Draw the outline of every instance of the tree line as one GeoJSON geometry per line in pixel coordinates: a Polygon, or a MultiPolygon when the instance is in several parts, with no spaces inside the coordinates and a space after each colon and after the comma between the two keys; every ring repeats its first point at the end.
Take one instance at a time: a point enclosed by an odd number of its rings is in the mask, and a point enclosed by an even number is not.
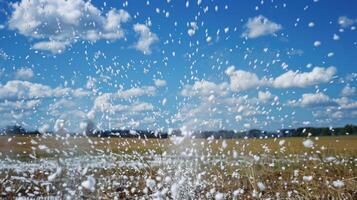
{"type": "MultiPolygon", "coordinates": [[[[280,129],[276,131],[266,131],[258,129],[253,129],[246,131],[223,130],[213,131],[196,131],[191,134],[196,138],[207,138],[211,137],[216,139],[221,138],[227,139],[250,138],[284,137],[295,137],[318,136],[327,136],[350,135],[357,135],[357,126],[350,124],[348,124],[343,127],[337,127],[333,128],[329,127],[302,127],[290,129],[280,129]]],[[[183,133],[179,129],[171,132],[170,133],[162,131],[140,130],[119,129],[101,130],[96,129],[94,125],[90,125],[83,133],[68,133],[71,134],[83,134],[92,137],[112,137],[135,138],[167,138],[171,136],[183,136],[183,133]]],[[[41,134],[38,130],[30,131],[18,125],[8,126],[5,130],[0,131],[1,135],[39,135],[41,134]]],[[[46,132],[46,134],[55,134],[57,133],[49,131],[51,132],[46,132]]]]}

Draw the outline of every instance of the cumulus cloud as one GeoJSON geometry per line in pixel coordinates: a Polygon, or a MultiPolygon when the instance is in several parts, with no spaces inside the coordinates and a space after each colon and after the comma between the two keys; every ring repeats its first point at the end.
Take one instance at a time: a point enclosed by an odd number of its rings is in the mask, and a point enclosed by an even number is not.
{"type": "Polygon", "coordinates": [[[43,41],[35,43],[32,47],[33,49],[38,50],[42,50],[49,51],[54,54],[61,53],[66,49],[66,47],[69,43],[70,42],[62,41],[58,41],[53,40],[49,41],[43,41]]]}
{"type": "Polygon", "coordinates": [[[273,84],[273,86],[279,88],[300,87],[305,87],[315,85],[322,83],[325,83],[331,81],[336,72],[336,68],[334,67],[323,68],[319,67],[315,67],[311,72],[305,72],[301,73],[292,71],[290,70],[274,79],[273,84]]]}
{"type": "Polygon", "coordinates": [[[347,119],[356,119],[357,115],[357,101],[350,99],[346,97],[340,97],[342,98],[334,99],[333,101],[336,105],[329,106],[326,108],[313,111],[313,116],[317,118],[326,119],[328,115],[328,119],[338,120],[347,119]]]}
{"type": "Polygon", "coordinates": [[[128,109],[129,107],[128,111],[135,112],[139,112],[144,111],[153,110],[154,107],[153,106],[151,103],[143,102],[139,102],[135,103],[129,106],[128,109]]]}
{"type": "Polygon", "coordinates": [[[331,105],[335,105],[335,104],[331,98],[330,100],[330,97],[322,93],[305,93],[307,94],[303,94],[301,98],[297,101],[294,101],[290,102],[290,105],[296,106],[307,107],[317,107],[331,105]]]}
{"type": "Polygon", "coordinates": [[[114,113],[123,112],[139,112],[144,111],[151,110],[153,109],[153,105],[149,103],[145,102],[136,102],[132,104],[124,104],[114,103],[113,96],[109,94],[105,94],[100,96],[99,96],[95,99],[93,109],[95,111],[114,114],[114,113]]]}
{"type": "Polygon", "coordinates": [[[13,80],[9,81],[4,85],[0,85],[0,99],[16,100],[19,99],[36,99],[43,98],[56,97],[67,96],[75,94],[77,96],[83,96],[88,95],[88,93],[81,89],[74,89],[62,87],[51,88],[50,86],[45,85],[37,83],[33,83],[28,81],[13,80]]]}
{"type": "Polygon", "coordinates": [[[235,70],[235,66],[231,66],[226,69],[225,73],[229,76],[230,80],[230,87],[232,91],[243,91],[248,89],[257,87],[258,86],[263,85],[267,83],[267,80],[263,79],[259,79],[257,75],[254,73],[242,70],[235,70]]]}
{"type": "MultiPolygon", "coordinates": [[[[180,107],[177,113],[173,116],[172,121],[173,123],[177,123],[189,130],[221,129],[226,127],[230,127],[232,123],[249,123],[260,124],[255,117],[260,115],[269,114],[259,106],[259,98],[249,98],[248,95],[238,96],[227,82],[216,83],[204,80],[200,80],[191,85],[185,85],[181,91],[181,95],[187,97],[191,97],[187,102],[180,107]]],[[[261,92],[260,96],[262,100],[266,101],[273,96],[268,92],[261,92]]],[[[226,70],[227,74],[234,76],[236,71],[233,67],[226,70]]],[[[244,89],[251,87],[244,87],[244,89]]]]}
{"type": "Polygon", "coordinates": [[[335,100],[336,102],[337,103],[338,103],[340,109],[357,109],[357,101],[352,100],[346,97],[342,97],[340,98],[339,98],[335,100]]]}
{"type": "Polygon", "coordinates": [[[261,110],[257,109],[258,105],[258,102],[256,98],[248,98],[248,96],[239,96],[235,97],[225,96],[217,96],[214,101],[209,101],[205,98],[199,98],[197,103],[195,100],[190,103],[183,104],[173,118],[173,122],[178,122],[182,126],[189,130],[223,129],[227,127],[231,127],[232,123],[241,122],[258,124],[257,120],[255,120],[255,117],[263,113],[261,110]]]}
{"type": "Polygon", "coordinates": [[[34,83],[32,83],[27,81],[11,80],[13,81],[8,81],[5,85],[1,85],[0,88],[0,98],[3,99],[34,99],[39,98],[48,97],[52,95],[49,91],[53,90],[48,86],[40,84],[34,83]]]}
{"type": "Polygon", "coordinates": [[[243,37],[252,38],[256,38],[262,36],[268,35],[272,35],[278,31],[282,29],[282,27],[281,25],[271,21],[265,17],[261,15],[260,15],[253,18],[249,18],[247,23],[244,25],[245,29],[245,30],[242,34],[243,37]]]}
{"type": "Polygon", "coordinates": [[[343,96],[352,96],[356,94],[356,88],[349,85],[347,85],[342,89],[341,94],[343,96]]]}
{"type": "MultiPolygon", "coordinates": [[[[246,91],[250,89],[255,88],[262,86],[279,88],[304,87],[311,86],[331,81],[336,71],[337,70],[333,67],[326,68],[316,67],[310,72],[305,72],[301,73],[297,72],[289,71],[275,78],[268,79],[264,77],[260,78],[254,73],[242,70],[236,70],[234,66],[230,66],[225,70],[225,74],[229,77],[230,81],[229,83],[225,82],[220,83],[216,83],[204,80],[197,81],[192,85],[185,85],[181,91],[181,95],[186,96],[208,96],[212,95],[219,96],[224,96],[232,92],[239,92],[246,91]]],[[[259,92],[257,97],[263,102],[273,97],[269,92],[259,92]]]]}
{"type": "Polygon", "coordinates": [[[66,110],[72,110],[76,109],[75,106],[76,105],[74,101],[63,98],[57,101],[56,101],[48,106],[48,110],[49,114],[53,115],[54,116],[58,117],[66,110]]]}
{"type": "Polygon", "coordinates": [[[32,69],[30,68],[21,68],[17,70],[15,74],[15,78],[17,79],[21,79],[25,80],[30,79],[34,76],[34,73],[32,69]]]}
{"type": "Polygon", "coordinates": [[[156,88],[153,86],[144,86],[142,87],[137,87],[131,88],[127,90],[122,90],[118,92],[117,96],[118,98],[122,98],[126,99],[141,96],[146,95],[151,96],[155,95],[156,91],[156,88]]]}
{"type": "MultiPolygon", "coordinates": [[[[111,110],[114,112],[116,111],[120,111],[122,110],[121,107],[114,107],[111,102],[110,100],[113,99],[111,93],[105,93],[95,98],[92,109],[92,112],[100,111],[101,112],[107,112],[111,110]]],[[[94,114],[90,112],[90,115],[92,115],[94,114]]]]}
{"type": "Polygon", "coordinates": [[[94,99],[93,105],[91,109],[87,114],[88,118],[93,119],[101,113],[114,119],[115,118],[121,115],[126,115],[122,117],[121,122],[129,122],[127,116],[132,115],[139,115],[146,111],[151,111],[155,108],[151,103],[147,102],[138,101],[138,99],[132,99],[142,96],[154,96],[156,92],[156,88],[153,86],[145,86],[141,87],[135,87],[125,90],[121,90],[115,93],[105,93],[98,96],[94,99]]]}
{"type": "Polygon", "coordinates": [[[154,43],[158,41],[158,38],[155,33],[152,33],[149,28],[149,27],[143,24],[135,24],[133,27],[134,31],[138,34],[139,34],[139,38],[137,42],[134,46],[134,48],[140,51],[141,51],[145,54],[151,54],[151,51],[150,46],[154,43]]]}
{"type": "Polygon", "coordinates": [[[264,92],[260,91],[258,93],[258,100],[261,102],[265,103],[269,101],[269,100],[273,98],[273,95],[268,91],[264,92]]]}
{"type": "Polygon", "coordinates": [[[34,49],[47,50],[53,53],[60,53],[69,45],[79,40],[95,41],[100,39],[115,40],[124,37],[124,31],[121,24],[126,22],[130,19],[130,15],[125,10],[120,10],[112,9],[106,14],[96,7],[90,1],[78,0],[67,1],[65,0],[59,0],[55,1],[49,0],[22,0],[22,1],[12,4],[13,10],[8,23],[9,28],[17,31],[24,36],[38,40],[33,46],[34,49]]]}
{"type": "MultiPolygon", "coordinates": [[[[12,80],[0,86],[0,113],[3,117],[3,122],[6,126],[9,123],[19,123],[26,124],[26,121],[35,118],[39,113],[37,108],[45,110],[46,114],[57,118],[68,119],[68,124],[71,125],[71,128],[75,128],[79,124],[78,120],[86,118],[86,113],[80,110],[80,103],[83,98],[89,96],[89,92],[81,88],[76,89],[72,88],[58,86],[57,88],[42,84],[19,80],[12,80]],[[53,103],[48,104],[48,103],[53,101],[53,103]]],[[[52,120],[46,118],[42,118],[42,120],[52,120]]],[[[76,129],[70,129],[74,131],[76,129]]]]}
{"type": "Polygon", "coordinates": [[[39,99],[35,100],[31,100],[11,101],[5,100],[4,102],[0,102],[0,112],[7,112],[19,110],[21,112],[23,112],[25,110],[31,110],[37,107],[41,102],[41,100],[37,100],[39,99]]]}
{"type": "Polygon", "coordinates": [[[217,84],[209,81],[203,80],[199,81],[197,81],[192,85],[185,85],[181,92],[181,95],[186,96],[211,96],[209,95],[223,96],[228,94],[229,90],[228,91],[229,88],[227,83],[217,84]]]}

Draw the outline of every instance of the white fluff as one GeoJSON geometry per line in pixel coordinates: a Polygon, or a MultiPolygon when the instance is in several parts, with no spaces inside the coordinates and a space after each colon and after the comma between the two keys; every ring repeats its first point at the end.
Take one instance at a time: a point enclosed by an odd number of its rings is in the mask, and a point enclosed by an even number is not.
{"type": "Polygon", "coordinates": [[[52,181],[61,174],[62,170],[62,168],[61,167],[57,167],[56,172],[48,176],[48,181],[52,181]]]}
{"type": "Polygon", "coordinates": [[[239,195],[244,193],[244,190],[240,188],[236,190],[233,192],[233,197],[235,197],[239,196],[239,195]]]}
{"type": "Polygon", "coordinates": [[[146,186],[151,189],[153,189],[156,185],[156,183],[154,179],[150,179],[150,178],[146,180],[146,186]]]}
{"type": "Polygon", "coordinates": [[[335,188],[341,188],[345,186],[344,182],[340,180],[335,180],[337,181],[333,181],[332,183],[335,188]]]}
{"type": "Polygon", "coordinates": [[[280,146],[283,146],[285,144],[285,140],[280,140],[279,143],[280,146]]]}
{"type": "Polygon", "coordinates": [[[215,195],[215,200],[223,200],[224,198],[224,194],[219,192],[218,191],[215,195]]]}
{"type": "Polygon", "coordinates": [[[257,185],[260,191],[264,191],[266,188],[265,184],[261,182],[258,182],[257,185]]]}
{"type": "Polygon", "coordinates": [[[303,176],[303,180],[306,182],[308,182],[312,181],[313,177],[311,176],[303,176]]]}
{"type": "Polygon", "coordinates": [[[306,148],[312,148],[314,146],[314,142],[310,139],[308,139],[304,141],[303,144],[306,148]]]}
{"type": "Polygon", "coordinates": [[[81,185],[82,187],[91,191],[92,193],[95,189],[95,186],[96,182],[95,178],[92,176],[88,176],[86,181],[83,181],[81,185]]]}

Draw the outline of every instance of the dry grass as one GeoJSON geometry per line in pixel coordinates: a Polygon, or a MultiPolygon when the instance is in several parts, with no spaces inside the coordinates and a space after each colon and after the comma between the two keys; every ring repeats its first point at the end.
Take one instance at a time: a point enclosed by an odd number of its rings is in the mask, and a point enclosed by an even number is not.
{"type": "MultiPolygon", "coordinates": [[[[12,156],[18,154],[27,154],[33,150],[32,147],[39,145],[33,144],[30,141],[34,141],[41,145],[45,145],[50,149],[55,149],[81,152],[98,151],[96,152],[109,151],[117,153],[129,153],[136,152],[143,153],[151,151],[159,154],[165,151],[180,150],[193,147],[201,150],[208,147],[203,153],[210,151],[216,154],[221,154],[222,140],[216,140],[210,141],[203,139],[191,139],[181,143],[179,147],[175,145],[168,139],[149,139],[127,138],[99,138],[93,137],[89,138],[83,137],[70,137],[64,140],[58,137],[48,137],[44,138],[39,136],[13,136],[10,142],[7,140],[11,137],[5,136],[0,136],[0,152],[4,155],[12,156]]],[[[265,147],[269,149],[271,154],[277,154],[281,153],[281,147],[278,141],[285,140],[285,148],[284,154],[299,154],[311,151],[302,145],[303,138],[297,137],[286,138],[252,139],[244,139],[236,140],[232,139],[226,140],[227,148],[224,149],[223,154],[234,150],[239,152],[257,154],[267,153],[265,147]]],[[[357,155],[357,136],[339,136],[337,137],[319,137],[318,140],[314,140],[315,144],[315,150],[322,147],[326,147],[322,152],[333,154],[346,154],[357,155]]]]}
{"type": "MultiPolygon", "coordinates": [[[[302,145],[304,138],[256,139],[226,140],[213,140],[195,139],[185,140],[178,145],[174,145],[169,139],[151,139],[97,138],[72,137],[65,139],[57,137],[15,136],[9,142],[9,137],[0,136],[0,147],[1,157],[20,160],[31,163],[35,161],[29,154],[48,160],[86,155],[104,155],[111,154],[130,155],[126,159],[141,163],[144,167],[139,169],[129,166],[96,169],[91,167],[86,174],[91,174],[97,179],[96,191],[79,190],[74,193],[78,197],[98,199],[111,199],[116,196],[124,198],[135,197],[143,197],[148,198],[158,191],[167,191],[166,196],[172,195],[172,184],[184,182],[179,191],[180,198],[208,199],[213,198],[217,192],[223,193],[226,199],[232,199],[234,191],[241,189],[238,199],[259,199],[263,198],[288,199],[357,199],[357,137],[349,136],[311,138],[314,142],[314,148],[307,148],[302,145]],[[149,162],[156,156],[174,155],[179,162],[175,166],[164,163],[153,165],[149,162]],[[154,179],[156,184],[154,188],[148,188],[146,184],[148,178],[154,179]],[[342,188],[335,187],[332,182],[340,179],[344,184],[342,188]],[[38,145],[47,145],[47,150],[40,150],[38,145]],[[312,176],[312,181],[303,180],[304,176],[312,176]],[[259,188],[260,182],[264,185],[266,189],[259,188]],[[172,182],[164,181],[168,176],[172,182]],[[325,160],[333,156],[334,160],[325,160]],[[115,182],[122,183],[116,186],[115,182]],[[285,141],[283,146],[281,140],[285,141]],[[240,162],[246,160],[250,162],[240,162]]],[[[9,170],[0,173],[0,194],[10,197],[20,193],[24,195],[36,192],[35,187],[38,187],[39,195],[56,195],[64,198],[67,193],[66,188],[77,188],[86,177],[76,172],[75,176],[69,179],[66,168],[59,177],[52,184],[55,189],[32,183],[25,183],[18,180],[11,180],[11,176],[21,176],[37,180],[46,180],[47,176],[54,172],[50,170],[30,172],[22,174],[9,170]],[[13,192],[4,193],[7,186],[14,188],[13,192]],[[69,185],[63,186],[64,181],[69,185]]],[[[114,156],[110,162],[118,164],[121,160],[114,156]]]]}

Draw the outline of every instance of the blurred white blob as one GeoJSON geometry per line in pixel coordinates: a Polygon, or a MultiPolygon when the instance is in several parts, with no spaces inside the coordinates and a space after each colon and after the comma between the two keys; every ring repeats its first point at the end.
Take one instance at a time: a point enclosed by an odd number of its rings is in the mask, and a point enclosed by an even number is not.
{"type": "Polygon", "coordinates": [[[56,171],[56,172],[48,176],[48,181],[52,181],[57,177],[61,175],[62,169],[61,167],[57,166],[56,171]]]}
{"type": "Polygon", "coordinates": [[[258,182],[257,185],[260,191],[264,191],[266,188],[265,184],[261,182],[258,182]]]}
{"type": "Polygon", "coordinates": [[[54,128],[55,133],[60,134],[66,134],[67,132],[68,131],[64,128],[65,124],[65,120],[61,119],[57,119],[55,123],[54,128]]]}
{"type": "Polygon", "coordinates": [[[310,139],[308,139],[304,141],[303,144],[306,148],[312,148],[314,146],[314,142],[310,139]]]}
{"type": "Polygon", "coordinates": [[[337,181],[333,181],[332,183],[335,188],[341,188],[345,186],[343,185],[345,185],[343,181],[339,180],[335,180],[337,181]]]}
{"type": "Polygon", "coordinates": [[[96,182],[95,178],[92,176],[88,176],[86,181],[83,181],[81,184],[82,187],[91,191],[92,193],[95,189],[95,186],[96,182]]]}
{"type": "Polygon", "coordinates": [[[219,192],[217,192],[215,196],[215,200],[223,200],[224,198],[224,194],[219,192]]]}
{"type": "Polygon", "coordinates": [[[319,41],[315,41],[314,44],[315,47],[319,47],[321,44],[321,42],[319,41]]]}
{"type": "Polygon", "coordinates": [[[303,180],[306,182],[308,182],[312,181],[313,177],[311,176],[303,176],[303,180]]]}

